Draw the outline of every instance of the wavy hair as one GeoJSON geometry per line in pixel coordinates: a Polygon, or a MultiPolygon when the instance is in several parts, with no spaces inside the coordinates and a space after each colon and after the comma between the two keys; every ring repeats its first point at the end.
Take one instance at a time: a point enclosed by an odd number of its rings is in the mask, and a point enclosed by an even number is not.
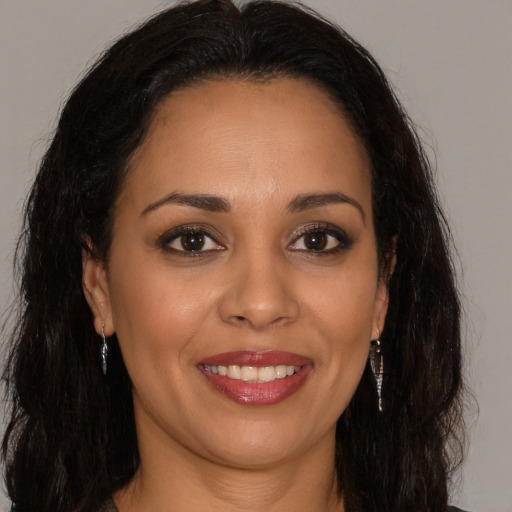
{"type": "Polygon", "coordinates": [[[10,418],[3,441],[7,488],[14,512],[84,512],[92,509],[131,479],[139,464],[130,381],[114,335],[107,380],[102,377],[99,362],[99,342],[82,289],[81,250],[91,251],[96,258],[108,259],[112,228],[112,210],[130,157],[143,139],[156,107],[171,91],[205,80],[241,77],[251,80],[291,77],[311,81],[332,97],[365,147],[371,163],[373,211],[379,261],[384,273],[390,254],[396,253],[396,267],[389,281],[390,301],[385,331],[381,339],[386,364],[383,390],[384,412],[379,414],[371,371],[367,367],[353,399],[337,423],[335,464],[339,490],[347,511],[439,512],[447,509],[449,472],[460,462],[462,433],[460,307],[450,252],[450,234],[436,197],[431,169],[419,139],[377,63],[367,51],[342,30],[306,8],[279,1],[254,1],[237,8],[230,0],[201,0],[182,4],[163,11],[114,43],[79,83],[64,106],[56,132],[42,162],[25,207],[25,223],[16,254],[20,280],[19,306],[4,378],[11,405],[10,418]]]}

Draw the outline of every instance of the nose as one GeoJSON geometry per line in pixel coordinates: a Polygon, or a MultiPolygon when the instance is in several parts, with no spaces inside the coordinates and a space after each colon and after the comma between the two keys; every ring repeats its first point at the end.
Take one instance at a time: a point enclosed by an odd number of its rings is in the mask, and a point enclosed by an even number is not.
{"type": "Polygon", "coordinates": [[[299,315],[300,309],[298,300],[293,291],[293,280],[291,275],[284,265],[271,257],[256,257],[251,259],[241,259],[236,268],[232,268],[229,278],[229,285],[221,300],[220,313],[223,321],[234,325],[247,326],[254,330],[261,331],[268,328],[295,322],[299,315]]]}

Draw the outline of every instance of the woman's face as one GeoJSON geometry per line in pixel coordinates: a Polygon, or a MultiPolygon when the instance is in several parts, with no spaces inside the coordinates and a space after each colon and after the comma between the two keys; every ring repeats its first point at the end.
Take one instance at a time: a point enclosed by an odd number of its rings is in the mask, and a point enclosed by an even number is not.
{"type": "Polygon", "coordinates": [[[378,265],[372,217],[370,167],[361,145],[335,104],[319,88],[303,81],[281,78],[262,83],[234,80],[202,83],[173,93],[159,106],[146,137],[132,159],[115,208],[112,246],[107,265],[85,257],[84,286],[99,332],[103,320],[107,335],[116,332],[133,387],[134,403],[141,456],[185,453],[239,467],[262,467],[299,456],[323,445],[334,448],[335,423],[353,396],[368,358],[369,342],[383,329],[388,289],[378,278],[378,265]]]}

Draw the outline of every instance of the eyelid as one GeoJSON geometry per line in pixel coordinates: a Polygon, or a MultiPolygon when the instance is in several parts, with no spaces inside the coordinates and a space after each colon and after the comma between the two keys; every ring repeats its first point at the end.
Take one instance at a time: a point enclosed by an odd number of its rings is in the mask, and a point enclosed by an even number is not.
{"type": "Polygon", "coordinates": [[[217,231],[210,226],[199,224],[186,224],[171,228],[158,236],[156,243],[158,247],[171,253],[187,257],[205,256],[213,252],[218,251],[225,250],[226,248],[221,236],[217,231]],[[182,250],[171,247],[170,244],[181,236],[188,233],[200,233],[214,242],[218,247],[214,249],[191,251],[182,250]]]}
{"type": "Polygon", "coordinates": [[[288,249],[297,252],[302,252],[318,256],[332,254],[351,247],[353,241],[346,232],[345,230],[333,224],[326,222],[314,222],[301,227],[300,229],[293,234],[293,238],[288,249]],[[297,249],[291,248],[292,245],[297,243],[301,238],[310,233],[315,233],[318,232],[324,233],[337,239],[339,242],[336,247],[330,249],[317,251],[306,249],[297,249]]]}

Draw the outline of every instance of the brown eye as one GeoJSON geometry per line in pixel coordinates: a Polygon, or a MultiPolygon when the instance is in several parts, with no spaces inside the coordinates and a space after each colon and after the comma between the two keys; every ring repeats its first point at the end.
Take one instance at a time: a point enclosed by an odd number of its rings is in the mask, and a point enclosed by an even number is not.
{"type": "Polygon", "coordinates": [[[327,237],[326,233],[320,232],[312,232],[304,235],[304,244],[308,250],[317,251],[321,251],[325,249],[327,245],[327,237]]]}
{"type": "Polygon", "coordinates": [[[298,234],[295,240],[288,246],[289,250],[313,254],[324,255],[333,254],[339,251],[350,248],[352,241],[341,228],[328,224],[316,226],[306,226],[302,232],[298,234]]]}
{"type": "Polygon", "coordinates": [[[208,254],[214,251],[223,250],[226,248],[217,242],[213,235],[210,235],[206,230],[183,227],[184,228],[174,230],[170,233],[166,233],[159,238],[158,245],[164,249],[176,253],[181,253],[182,256],[196,256],[208,254]]]}
{"type": "Polygon", "coordinates": [[[197,232],[190,232],[188,233],[184,233],[180,238],[181,245],[185,251],[198,251],[204,248],[205,242],[205,238],[203,233],[197,232]]]}

